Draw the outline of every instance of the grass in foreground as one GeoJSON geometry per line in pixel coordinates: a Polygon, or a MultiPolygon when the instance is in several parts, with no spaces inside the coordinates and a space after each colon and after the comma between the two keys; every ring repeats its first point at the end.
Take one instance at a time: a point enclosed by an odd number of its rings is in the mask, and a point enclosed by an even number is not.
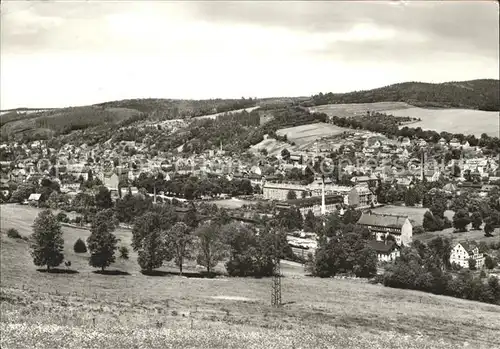
{"type": "MultiPolygon", "coordinates": [[[[131,275],[98,275],[87,265],[86,256],[76,256],[72,251],[73,240],[83,231],[64,228],[64,238],[70,241],[66,244],[65,252],[77,274],[55,274],[38,272],[32,263],[27,244],[24,240],[10,239],[3,232],[0,238],[1,248],[1,332],[0,347],[5,348],[138,348],[372,348],[454,348],[467,346],[471,348],[500,348],[500,307],[491,305],[412,291],[392,289],[357,281],[309,278],[301,275],[300,269],[289,270],[284,266],[285,276],[282,281],[284,306],[279,309],[270,308],[271,279],[227,278],[204,279],[173,276],[146,276],[138,272],[136,257],[131,254],[131,260],[120,262],[110,268],[126,272],[131,275]]],[[[12,222],[2,214],[2,228],[12,222]]],[[[18,224],[19,233],[28,235],[31,231],[22,229],[23,224],[18,224]]],[[[120,232],[121,240],[128,243],[126,232],[120,232]]]]}

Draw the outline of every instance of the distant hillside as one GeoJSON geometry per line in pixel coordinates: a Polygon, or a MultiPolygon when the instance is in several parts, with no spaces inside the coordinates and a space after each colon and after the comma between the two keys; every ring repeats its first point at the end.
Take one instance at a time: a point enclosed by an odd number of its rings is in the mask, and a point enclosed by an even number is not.
{"type": "Polygon", "coordinates": [[[211,114],[224,112],[252,107],[256,105],[256,99],[249,98],[233,99],[188,100],[162,99],[148,98],[150,99],[133,99],[101,103],[96,105],[102,107],[116,107],[133,109],[147,113],[155,113],[160,116],[170,118],[196,117],[211,114]]]}
{"type": "Polygon", "coordinates": [[[405,102],[412,105],[422,107],[455,108],[477,109],[488,111],[500,111],[500,81],[491,79],[483,79],[481,80],[476,80],[456,82],[449,82],[436,84],[417,82],[408,82],[391,85],[375,89],[338,94],[330,93],[314,95],[307,101],[302,104],[305,106],[313,106],[338,103],[344,104],[349,103],[398,102],[405,102]]]}
{"type": "Polygon", "coordinates": [[[45,138],[60,134],[66,134],[72,131],[85,129],[91,127],[130,124],[135,121],[148,118],[160,120],[193,117],[214,113],[218,113],[255,106],[256,99],[240,99],[186,100],[160,99],[133,99],[107,102],[89,106],[45,110],[41,111],[34,109],[23,108],[2,111],[0,118],[0,128],[3,139],[34,139],[45,138]]]}
{"type": "Polygon", "coordinates": [[[83,129],[94,126],[98,126],[108,124],[116,124],[134,117],[139,117],[141,113],[135,109],[117,108],[106,108],[100,107],[88,106],[86,107],[81,107],[57,109],[31,114],[24,114],[16,112],[11,112],[2,116],[1,132],[2,138],[15,139],[33,139],[50,137],[56,134],[62,134],[70,132],[74,130],[83,129]]]}

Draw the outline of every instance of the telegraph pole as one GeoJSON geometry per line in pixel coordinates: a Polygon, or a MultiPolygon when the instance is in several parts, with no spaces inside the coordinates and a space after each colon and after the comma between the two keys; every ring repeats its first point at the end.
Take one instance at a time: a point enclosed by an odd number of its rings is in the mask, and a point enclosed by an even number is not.
{"type": "Polygon", "coordinates": [[[280,258],[279,247],[280,229],[273,229],[274,239],[274,258],[273,275],[273,279],[271,301],[271,305],[274,307],[279,307],[282,305],[281,292],[281,281],[280,258]]]}

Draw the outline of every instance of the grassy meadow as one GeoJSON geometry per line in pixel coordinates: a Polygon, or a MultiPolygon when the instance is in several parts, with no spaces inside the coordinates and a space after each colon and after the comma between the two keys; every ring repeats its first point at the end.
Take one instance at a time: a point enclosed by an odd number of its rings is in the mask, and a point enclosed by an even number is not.
{"type": "Polygon", "coordinates": [[[403,102],[378,102],[374,103],[362,103],[340,104],[331,104],[321,105],[308,108],[312,112],[324,113],[329,116],[348,117],[367,115],[366,114],[367,111],[376,112],[388,112],[392,110],[403,110],[407,108],[412,108],[413,106],[403,102]]]}
{"type": "Polygon", "coordinates": [[[323,123],[314,123],[310,124],[286,128],[280,129],[275,132],[280,136],[286,135],[288,140],[294,142],[299,145],[309,145],[318,139],[325,137],[330,137],[339,134],[343,133],[345,131],[352,131],[348,129],[336,126],[331,124],[323,123]]]}
{"type": "Polygon", "coordinates": [[[406,108],[398,110],[387,110],[383,112],[397,116],[406,116],[419,118],[423,121],[414,123],[410,127],[420,127],[425,130],[434,130],[438,132],[446,131],[452,133],[472,134],[479,138],[483,132],[493,137],[499,137],[499,112],[464,109],[430,109],[413,107],[415,108],[406,108]]]}
{"type": "MultiPolygon", "coordinates": [[[[302,267],[293,263],[283,263],[282,296],[284,304],[279,310],[270,307],[271,279],[231,278],[222,276],[212,279],[196,277],[194,262],[186,266],[188,277],[175,275],[173,265],[168,264],[155,276],[147,276],[140,273],[134,252],[127,261],[119,260],[109,268],[115,275],[97,274],[87,263],[87,255],[75,255],[72,246],[77,237],[87,238],[89,231],[63,226],[66,259],[71,261],[74,273],[40,273],[33,264],[26,241],[7,237],[4,230],[14,227],[24,236],[31,234],[31,223],[39,210],[18,205],[1,205],[1,212],[1,296],[0,347],[9,348],[288,348],[500,348],[500,307],[492,305],[412,291],[393,289],[356,280],[310,278],[304,275],[302,267]]],[[[130,245],[131,231],[119,230],[115,233],[121,240],[120,244],[130,245]]]]}

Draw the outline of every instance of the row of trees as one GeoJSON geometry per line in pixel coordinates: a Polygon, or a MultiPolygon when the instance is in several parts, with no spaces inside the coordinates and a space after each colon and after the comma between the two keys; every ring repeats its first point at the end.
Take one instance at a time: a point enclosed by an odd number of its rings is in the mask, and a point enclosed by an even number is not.
{"type": "MultiPolygon", "coordinates": [[[[190,218],[181,221],[170,206],[161,206],[134,219],[132,247],[138,256],[137,262],[145,273],[153,273],[154,269],[160,268],[164,262],[174,260],[182,275],[184,260],[195,259],[199,265],[205,266],[209,275],[220,261],[227,260],[225,265],[229,276],[272,276],[275,257],[290,257],[292,252],[286,241],[286,233],[275,223],[259,231],[251,226],[229,221],[226,215],[218,215],[212,220],[199,225],[190,218]]],[[[49,270],[60,265],[64,259],[64,244],[60,223],[49,209],[41,212],[35,220],[31,243],[31,252],[35,266],[45,266],[49,270]]],[[[104,270],[115,262],[119,239],[113,233],[116,227],[115,222],[109,217],[114,213],[109,209],[98,212],[92,221],[91,234],[83,246],[82,241],[75,243],[75,252],[89,252],[89,265],[104,270]]]]}
{"type": "Polygon", "coordinates": [[[204,178],[200,178],[195,176],[188,176],[180,175],[176,176],[170,180],[166,181],[161,173],[156,176],[150,174],[142,173],[132,184],[139,188],[143,188],[149,193],[153,193],[155,189],[157,193],[162,191],[172,195],[190,200],[204,196],[215,196],[223,193],[230,194],[234,196],[241,195],[249,195],[254,193],[260,191],[260,187],[254,190],[251,183],[248,179],[234,179],[230,181],[224,176],[208,176],[204,178]]]}

